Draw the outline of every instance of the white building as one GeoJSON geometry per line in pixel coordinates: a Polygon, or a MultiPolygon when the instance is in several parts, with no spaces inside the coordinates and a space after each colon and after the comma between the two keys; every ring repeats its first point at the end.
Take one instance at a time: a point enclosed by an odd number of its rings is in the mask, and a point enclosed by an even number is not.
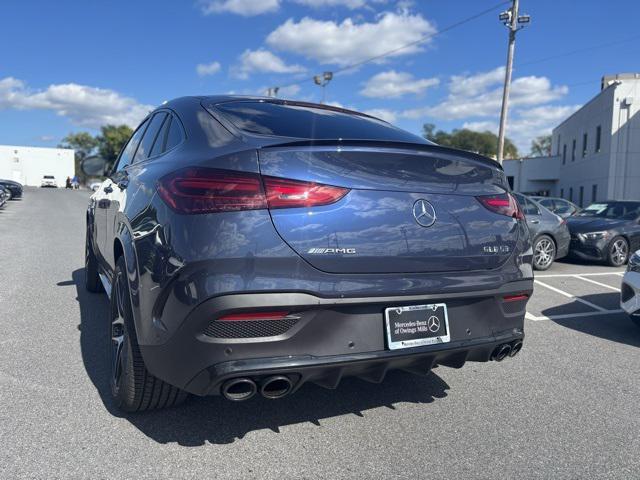
{"type": "Polygon", "coordinates": [[[552,156],[504,161],[505,172],[514,190],[526,193],[541,193],[565,198],[583,206],[595,201],[614,199],[640,200],[640,91],[640,74],[620,74],[602,77],[601,92],[552,131],[552,156]]]}
{"type": "Polygon", "coordinates": [[[75,174],[74,149],[66,149],[0,145],[0,178],[16,181],[24,185],[39,186],[44,175],[54,175],[58,187],[64,187],[67,176],[72,178],[75,174]]]}

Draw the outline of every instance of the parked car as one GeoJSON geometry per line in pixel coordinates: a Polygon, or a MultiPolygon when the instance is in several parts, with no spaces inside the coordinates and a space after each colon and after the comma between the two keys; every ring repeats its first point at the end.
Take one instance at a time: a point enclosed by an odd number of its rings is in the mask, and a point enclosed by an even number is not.
{"type": "Polygon", "coordinates": [[[5,187],[1,185],[0,186],[0,208],[4,208],[4,207],[11,197],[11,194],[9,190],[5,187]]]}
{"type": "Polygon", "coordinates": [[[94,191],[94,192],[98,190],[100,187],[102,182],[91,182],[88,186],[90,190],[94,191]]]}
{"type": "MultiPolygon", "coordinates": [[[[389,369],[401,368],[426,373],[435,364],[459,367],[467,361],[498,361],[518,353],[522,347],[525,308],[533,286],[531,247],[524,217],[497,162],[481,156],[436,145],[367,115],[325,105],[257,98],[221,97],[184,97],[167,103],[150,114],[134,132],[106,180],[90,199],[87,213],[85,287],[95,293],[104,288],[110,297],[110,383],[115,405],[130,412],[177,404],[187,395],[222,395],[230,400],[246,400],[258,392],[266,398],[282,398],[309,381],[334,389],[344,376],[358,376],[380,383],[389,369]]],[[[93,156],[82,163],[86,175],[101,175],[105,162],[93,156]]]]}
{"type": "Polygon", "coordinates": [[[640,248],[640,202],[632,201],[606,201],[593,203],[577,214],[571,217],[567,221],[571,236],[570,254],[575,257],[586,260],[603,261],[612,266],[620,267],[628,261],[629,253],[640,248]]]}
{"type": "Polygon", "coordinates": [[[622,279],[621,292],[621,308],[629,314],[631,319],[636,325],[640,326],[640,249],[629,258],[627,270],[622,279]]]}
{"type": "Polygon", "coordinates": [[[514,194],[523,209],[529,230],[533,247],[533,265],[536,270],[547,270],[553,263],[557,259],[563,258],[568,254],[570,242],[570,234],[566,224],[566,220],[548,210],[548,209],[523,194],[514,194]]]}
{"type": "Polygon", "coordinates": [[[58,186],[54,176],[52,175],[44,175],[41,181],[41,188],[47,187],[52,188],[57,188],[58,186]]]}
{"type": "Polygon", "coordinates": [[[0,179],[0,185],[6,188],[10,193],[10,199],[16,199],[21,198],[23,194],[23,187],[20,183],[10,180],[6,180],[0,179]]]}
{"type": "Polygon", "coordinates": [[[561,198],[551,197],[531,196],[532,199],[552,212],[563,218],[567,218],[575,214],[580,211],[580,207],[569,201],[561,198]]]}

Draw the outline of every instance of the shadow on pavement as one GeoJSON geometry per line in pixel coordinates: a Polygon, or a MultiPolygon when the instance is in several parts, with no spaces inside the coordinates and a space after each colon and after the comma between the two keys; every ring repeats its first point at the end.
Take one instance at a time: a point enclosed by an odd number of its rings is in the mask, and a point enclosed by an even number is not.
{"type": "MultiPolygon", "coordinates": [[[[567,314],[567,304],[563,306],[553,307],[542,310],[542,315],[549,317],[557,324],[583,333],[608,340],[633,346],[640,347],[640,329],[630,319],[626,313],[586,316],[567,318],[553,318],[554,315],[567,314]]],[[[619,293],[606,293],[594,294],[579,296],[584,300],[607,309],[615,310],[619,308],[619,293]]],[[[569,305],[578,305],[578,301],[574,303],[569,305]]]]}
{"type": "Polygon", "coordinates": [[[431,403],[437,398],[446,398],[449,387],[435,372],[423,377],[403,372],[390,372],[381,385],[374,385],[358,379],[346,378],[336,390],[327,390],[311,384],[305,385],[295,395],[279,400],[268,400],[257,396],[245,402],[234,403],[219,397],[191,397],[181,406],[170,409],[137,414],[124,414],[116,409],[110,397],[107,330],[109,305],[106,295],[88,293],[84,287],[84,269],[77,269],[72,274],[72,280],[60,281],[58,285],[75,285],[80,309],[81,322],[79,326],[82,357],[87,373],[97,390],[106,408],[112,415],[125,418],[147,436],[160,443],[177,443],[184,446],[199,446],[209,442],[215,444],[226,444],[242,438],[249,432],[265,429],[278,433],[283,426],[307,422],[320,426],[320,420],[350,414],[363,417],[363,411],[384,406],[394,410],[397,403],[431,403]]]}

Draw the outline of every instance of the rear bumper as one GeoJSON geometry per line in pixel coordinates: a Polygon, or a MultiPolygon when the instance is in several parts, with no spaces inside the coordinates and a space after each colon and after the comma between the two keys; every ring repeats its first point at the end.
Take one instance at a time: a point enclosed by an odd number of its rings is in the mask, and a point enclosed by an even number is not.
{"type": "Polygon", "coordinates": [[[460,367],[467,361],[488,361],[493,350],[499,345],[522,339],[526,301],[504,303],[504,296],[523,293],[530,294],[533,288],[532,280],[522,280],[491,290],[433,295],[355,298],[323,298],[304,293],[273,293],[225,295],[209,299],[195,308],[166,343],[159,345],[141,345],[141,351],[149,371],[169,383],[198,395],[219,394],[222,383],[230,378],[250,376],[258,378],[265,375],[286,374],[297,379],[294,389],[310,380],[334,388],[343,376],[359,376],[372,381],[381,381],[388,369],[405,369],[426,372],[433,366],[439,364],[460,367]],[[432,303],[443,302],[447,304],[451,339],[448,343],[391,351],[386,344],[384,313],[386,307],[432,303]],[[274,331],[272,336],[229,338],[211,335],[211,323],[226,313],[256,309],[283,309],[296,315],[299,319],[285,331],[274,331]]]}

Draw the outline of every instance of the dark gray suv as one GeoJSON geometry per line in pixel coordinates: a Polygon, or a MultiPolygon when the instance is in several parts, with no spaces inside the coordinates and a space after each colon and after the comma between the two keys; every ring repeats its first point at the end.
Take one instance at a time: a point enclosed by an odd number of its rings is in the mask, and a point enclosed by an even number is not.
{"type": "MultiPolygon", "coordinates": [[[[391,368],[426,373],[436,364],[460,367],[467,361],[501,360],[522,348],[525,308],[532,289],[532,251],[524,216],[510,192],[501,165],[484,157],[435,145],[370,116],[329,106],[270,99],[222,96],[181,98],[164,104],[145,119],[125,146],[108,177],[91,198],[87,213],[86,248],[86,287],[93,292],[105,289],[111,299],[111,390],[116,403],[124,410],[135,411],[177,404],[188,394],[222,395],[231,400],[247,400],[258,392],[266,398],[281,398],[310,381],[334,389],[345,375],[380,383],[391,368]]],[[[85,173],[95,175],[103,161],[94,157],[85,161],[85,173]]]]}

